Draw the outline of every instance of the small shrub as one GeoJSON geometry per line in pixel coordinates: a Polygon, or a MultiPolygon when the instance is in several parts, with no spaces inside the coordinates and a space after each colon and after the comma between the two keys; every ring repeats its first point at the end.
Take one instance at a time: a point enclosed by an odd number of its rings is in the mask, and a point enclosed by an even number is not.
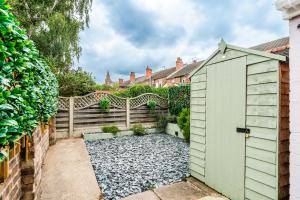
{"type": "Polygon", "coordinates": [[[158,120],[157,124],[158,128],[165,129],[168,123],[167,117],[164,115],[160,115],[158,116],[158,120]]]}
{"type": "Polygon", "coordinates": [[[167,117],[167,121],[170,123],[177,123],[177,116],[174,115],[170,115],[167,117]]]}
{"type": "Polygon", "coordinates": [[[99,101],[99,105],[101,109],[108,112],[109,111],[110,103],[109,99],[105,98],[104,98],[99,101]]]}
{"type": "Polygon", "coordinates": [[[146,134],[146,131],[142,124],[136,124],[130,129],[134,132],[134,136],[135,135],[141,136],[146,134]]]}
{"type": "Polygon", "coordinates": [[[147,103],[147,107],[148,107],[151,113],[153,113],[155,111],[156,105],[156,101],[152,100],[149,100],[147,103]]]}
{"type": "Polygon", "coordinates": [[[102,126],[102,131],[106,133],[113,133],[111,134],[115,135],[120,131],[118,127],[116,126],[104,126],[103,128],[102,126]]]}
{"type": "Polygon", "coordinates": [[[189,142],[190,140],[190,110],[186,108],[184,109],[183,109],[181,113],[180,113],[178,118],[177,119],[177,123],[179,127],[183,132],[183,136],[184,136],[186,142],[189,142]]]}

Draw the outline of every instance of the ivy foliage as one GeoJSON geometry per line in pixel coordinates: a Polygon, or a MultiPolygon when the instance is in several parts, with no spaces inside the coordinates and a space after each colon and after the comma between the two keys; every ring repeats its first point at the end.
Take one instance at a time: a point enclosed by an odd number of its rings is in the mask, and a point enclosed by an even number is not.
{"type": "MultiPolygon", "coordinates": [[[[23,134],[30,135],[32,131],[40,122],[44,123],[48,122],[50,117],[56,113],[58,105],[58,86],[56,78],[44,61],[39,57],[39,53],[35,47],[32,41],[27,38],[25,30],[21,29],[15,17],[11,14],[10,9],[5,0],[0,0],[0,147],[3,147],[16,140],[23,134]]],[[[0,159],[3,158],[3,154],[0,154],[0,159]]]]}
{"type": "Polygon", "coordinates": [[[179,85],[181,86],[176,86],[169,88],[168,94],[169,110],[170,114],[178,116],[179,113],[185,108],[190,108],[190,85],[179,85]]]}

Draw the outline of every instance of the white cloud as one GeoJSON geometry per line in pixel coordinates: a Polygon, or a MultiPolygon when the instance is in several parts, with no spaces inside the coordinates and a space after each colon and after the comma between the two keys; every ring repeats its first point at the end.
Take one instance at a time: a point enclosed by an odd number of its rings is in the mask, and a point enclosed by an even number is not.
{"type": "Polygon", "coordinates": [[[220,28],[217,35],[210,35],[204,31],[208,26],[218,22],[222,17],[222,13],[213,19],[206,15],[204,11],[209,12],[205,7],[205,4],[196,6],[193,0],[128,0],[132,3],[139,9],[146,13],[151,13],[151,21],[161,30],[167,29],[171,26],[178,26],[184,29],[183,37],[179,38],[173,45],[165,45],[155,48],[155,44],[150,46],[138,46],[128,39],[127,35],[121,33],[112,26],[110,18],[111,15],[119,15],[116,10],[113,14],[100,0],[93,1],[93,10],[91,14],[91,21],[90,28],[81,33],[81,45],[83,49],[82,56],[79,63],[83,68],[92,73],[96,77],[98,81],[103,81],[106,70],[110,70],[111,77],[116,81],[119,77],[127,79],[131,70],[143,75],[146,65],[152,66],[154,70],[158,69],[162,66],[174,66],[176,57],[181,56],[185,62],[189,62],[194,58],[205,59],[215,50],[220,39],[220,35],[227,35],[230,31],[231,38],[227,42],[245,47],[254,45],[284,36],[287,32],[287,27],[275,29],[259,26],[259,23],[273,24],[273,20],[277,20],[280,27],[286,23],[281,21],[280,14],[277,14],[271,3],[266,3],[267,0],[259,0],[257,5],[250,1],[246,1],[237,5],[233,9],[232,20],[225,23],[232,24],[231,29],[227,30],[220,28]],[[259,22],[259,12],[265,12],[266,16],[266,22],[259,22]],[[268,10],[256,11],[259,6],[265,9],[265,5],[269,5],[268,10]],[[249,17],[253,21],[258,23],[251,24],[247,21],[249,17]]]}

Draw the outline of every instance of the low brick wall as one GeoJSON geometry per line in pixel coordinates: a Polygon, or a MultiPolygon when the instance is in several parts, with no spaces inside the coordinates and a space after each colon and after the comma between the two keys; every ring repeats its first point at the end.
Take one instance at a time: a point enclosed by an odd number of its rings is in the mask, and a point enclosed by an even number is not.
{"type": "Polygon", "coordinates": [[[40,126],[33,134],[32,137],[30,151],[30,160],[26,162],[27,161],[22,161],[21,169],[22,191],[22,199],[37,199],[40,197],[42,190],[41,192],[41,188],[42,168],[42,164],[49,146],[49,128],[42,131],[40,126]]]}
{"type": "Polygon", "coordinates": [[[33,132],[32,136],[29,140],[30,142],[29,157],[28,161],[25,161],[25,148],[22,148],[20,152],[17,152],[14,156],[9,162],[9,175],[0,186],[0,200],[17,200],[21,199],[28,200],[35,200],[40,198],[42,192],[41,188],[42,170],[42,165],[47,151],[49,147],[49,135],[53,135],[52,131],[56,129],[53,127],[54,123],[50,123],[51,125],[46,127],[44,126],[40,126],[33,132]]]}
{"type": "Polygon", "coordinates": [[[20,159],[20,153],[17,153],[9,162],[9,175],[7,179],[1,184],[0,185],[0,199],[5,200],[16,200],[20,199],[21,195],[21,169],[20,164],[21,166],[20,159]]]}

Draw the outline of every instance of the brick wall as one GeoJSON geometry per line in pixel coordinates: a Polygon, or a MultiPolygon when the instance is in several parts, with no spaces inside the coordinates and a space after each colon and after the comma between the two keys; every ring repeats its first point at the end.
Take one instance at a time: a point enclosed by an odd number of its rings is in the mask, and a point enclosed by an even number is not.
{"type": "Polygon", "coordinates": [[[31,139],[30,156],[30,160],[26,162],[24,160],[22,163],[21,176],[22,174],[22,199],[37,199],[41,196],[41,192],[42,164],[49,146],[49,127],[45,130],[40,126],[39,128],[35,130],[33,134],[31,139]]]}
{"type": "Polygon", "coordinates": [[[0,199],[5,200],[16,200],[20,199],[21,195],[21,177],[20,158],[20,153],[17,153],[9,162],[9,174],[10,174],[6,180],[0,185],[0,199]]]}
{"type": "Polygon", "coordinates": [[[52,131],[56,129],[52,127],[54,124],[51,122],[50,128],[43,126],[39,126],[33,133],[30,139],[29,157],[28,161],[25,161],[25,148],[22,148],[21,152],[16,153],[14,157],[9,161],[9,176],[4,182],[0,184],[0,200],[19,200],[17,199],[32,200],[39,199],[41,193],[42,165],[47,151],[49,147],[49,135],[53,135],[52,131]]]}

